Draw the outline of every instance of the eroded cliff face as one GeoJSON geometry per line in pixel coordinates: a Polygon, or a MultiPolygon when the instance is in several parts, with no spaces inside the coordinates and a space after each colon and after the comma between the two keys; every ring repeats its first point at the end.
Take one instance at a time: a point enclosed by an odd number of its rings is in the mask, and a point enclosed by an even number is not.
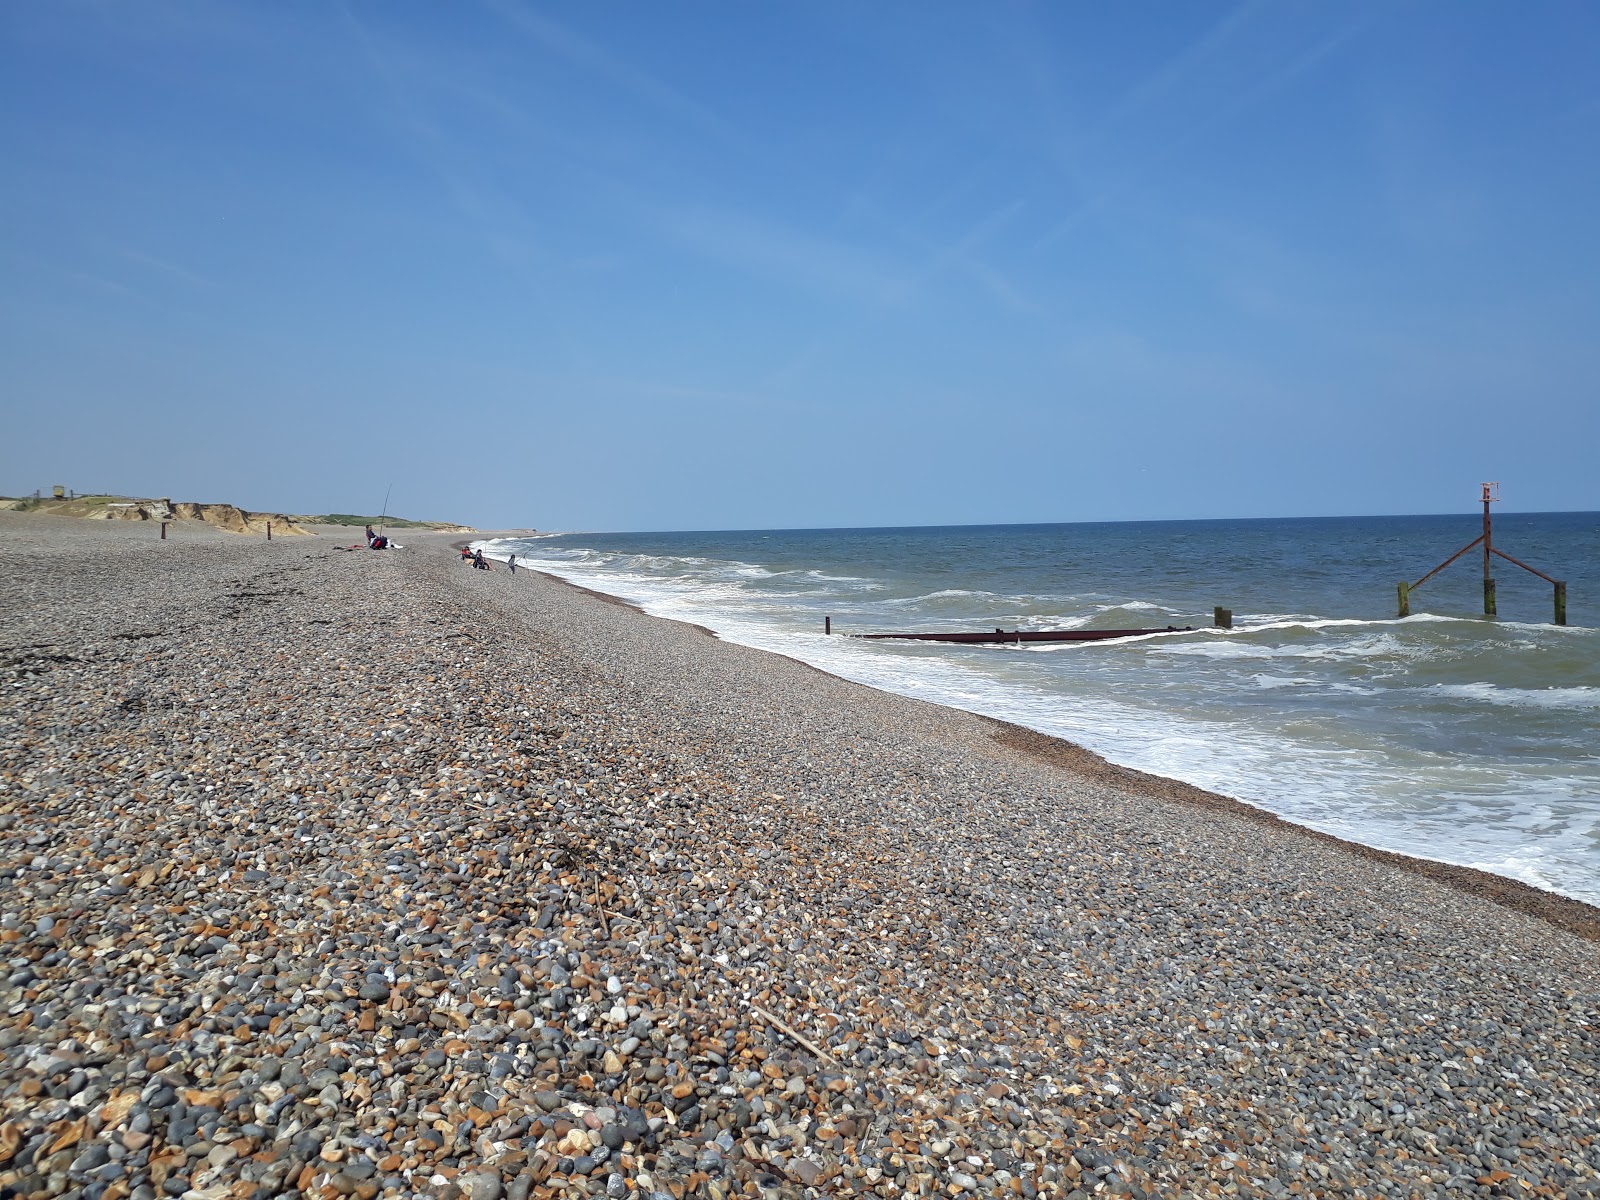
{"type": "MultiPolygon", "coordinates": [[[[0,498],[0,510],[15,508],[53,515],[95,520],[167,521],[196,520],[230,532],[264,536],[269,522],[275,535],[315,536],[314,526],[326,522],[359,530],[362,519],[340,516],[330,522],[327,516],[289,514],[280,512],[252,512],[227,503],[174,502],[169,498],[142,498],[119,495],[99,494],[57,498],[0,498]]],[[[479,532],[474,526],[444,522],[408,521],[389,517],[390,529],[421,529],[436,532],[470,534],[479,532]]],[[[385,520],[373,516],[370,521],[377,526],[385,520]]]]}
{"type": "Polygon", "coordinates": [[[297,525],[286,514],[251,512],[223,502],[213,504],[182,502],[172,506],[177,519],[195,519],[233,532],[259,534],[264,534],[270,522],[274,534],[302,535],[311,536],[309,531],[297,525]]]}
{"type": "Polygon", "coordinates": [[[87,515],[94,519],[145,520],[169,521],[174,520],[197,520],[228,531],[242,534],[265,535],[269,522],[274,535],[296,536],[311,535],[310,531],[295,524],[290,517],[280,513],[251,512],[226,503],[173,502],[164,498],[107,504],[98,511],[87,515]]]}

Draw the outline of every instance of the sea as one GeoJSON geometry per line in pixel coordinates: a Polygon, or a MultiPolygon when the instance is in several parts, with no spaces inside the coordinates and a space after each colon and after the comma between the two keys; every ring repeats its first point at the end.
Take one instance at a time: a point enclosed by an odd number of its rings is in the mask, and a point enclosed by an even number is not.
{"type": "Polygon", "coordinates": [[[648,612],[709,627],[726,640],[792,656],[848,680],[1017,723],[1085,746],[1115,763],[1200,786],[1351,841],[1500,874],[1600,905],[1600,513],[1495,513],[1493,545],[1568,586],[1567,626],[1553,625],[1553,585],[1496,557],[1498,618],[1483,617],[1482,552],[1474,549],[1412,593],[1412,616],[1397,618],[1397,581],[1415,581],[1479,535],[1482,514],[842,529],[557,534],[481,542],[485,552],[633,602],[648,612]],[[1017,629],[1157,628],[1164,632],[1103,642],[975,645],[856,640],[851,633],[1017,629]],[[1213,627],[1215,607],[1232,610],[1232,630],[1213,627]]]}

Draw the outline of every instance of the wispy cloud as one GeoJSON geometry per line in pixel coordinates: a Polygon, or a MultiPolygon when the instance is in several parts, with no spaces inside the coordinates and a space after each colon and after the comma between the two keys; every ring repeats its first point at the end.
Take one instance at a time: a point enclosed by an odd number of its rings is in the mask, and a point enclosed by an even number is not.
{"type": "Polygon", "coordinates": [[[1363,17],[1346,24],[1293,58],[1277,71],[1269,72],[1212,113],[1192,131],[1191,138],[1202,135],[1252,109],[1312,70],[1361,35],[1371,24],[1370,19],[1363,17]]]}
{"type": "Polygon", "coordinates": [[[407,84],[403,68],[343,0],[337,9],[384,93],[383,118],[399,134],[408,153],[439,181],[454,208],[477,230],[491,253],[504,265],[516,265],[526,261],[530,251],[524,233],[529,223],[522,207],[511,196],[485,180],[485,171],[446,133],[443,123],[420,102],[414,89],[407,84]]]}
{"type": "Polygon", "coordinates": [[[1130,88],[1110,107],[1096,124],[1099,136],[1145,112],[1159,108],[1178,92],[1186,87],[1208,62],[1224,55],[1245,30],[1256,21],[1265,7],[1260,0],[1248,0],[1235,6],[1163,65],[1130,88]]]}
{"type": "Polygon", "coordinates": [[[644,400],[657,402],[662,405],[686,408],[714,408],[726,411],[743,412],[763,411],[791,413],[812,412],[811,406],[799,404],[757,389],[729,389],[651,380],[625,379],[618,380],[601,377],[590,381],[595,385],[632,394],[644,400]]]}
{"type": "Polygon", "coordinates": [[[131,247],[113,246],[112,251],[125,260],[156,271],[196,287],[213,288],[217,285],[210,279],[187,268],[131,247]]]}
{"type": "Polygon", "coordinates": [[[1013,200],[992,209],[951,242],[933,251],[917,275],[911,286],[925,285],[952,267],[960,267],[980,281],[994,295],[1013,307],[1030,307],[1021,298],[1020,292],[997,270],[977,257],[977,251],[1017,218],[1026,206],[1023,200],[1013,200]]]}
{"type": "Polygon", "coordinates": [[[766,387],[789,386],[803,371],[829,353],[838,351],[867,332],[891,304],[922,295],[939,276],[956,268],[977,281],[992,298],[1017,311],[1032,312],[1034,307],[1009,280],[977,255],[977,251],[1024,210],[1021,200],[1003,204],[987,213],[956,238],[926,251],[914,266],[886,279],[875,301],[854,312],[828,333],[814,338],[768,378],[766,387]]]}
{"type": "Polygon", "coordinates": [[[1038,305],[1031,299],[1005,274],[987,262],[970,255],[961,261],[961,268],[984,289],[995,302],[1020,314],[1036,315],[1039,311],[1038,305]]]}
{"type": "MultiPolygon", "coordinates": [[[[1358,37],[1371,23],[1363,17],[1344,24],[1277,67],[1254,76],[1223,99],[1179,113],[1182,131],[1161,141],[1129,166],[1093,169],[1087,164],[1100,150],[1091,144],[1061,165],[1083,195],[1067,214],[1034,242],[1033,251],[1045,250],[1100,210],[1156,173],[1180,152],[1268,100],[1358,37]]],[[[1203,65],[1231,52],[1231,46],[1263,10],[1259,4],[1241,5],[1112,107],[1091,142],[1109,142],[1133,116],[1177,101],[1190,79],[1203,65]]]]}
{"type": "MultiPolygon", "coordinates": [[[[48,303],[46,295],[57,295],[57,280],[78,291],[93,293],[142,310],[175,315],[190,321],[203,321],[208,314],[181,301],[171,287],[140,287],[151,280],[148,274],[142,278],[120,269],[119,259],[160,270],[164,274],[173,273],[196,286],[213,286],[201,276],[141,253],[103,245],[76,247],[80,261],[47,258],[0,244],[0,261],[6,261],[5,277],[29,281],[25,291],[30,308],[48,303]]],[[[52,248],[62,255],[72,255],[74,248],[64,245],[52,248]]]]}
{"type": "Polygon", "coordinates": [[[148,298],[124,284],[90,273],[72,269],[60,268],[60,274],[66,279],[104,293],[138,300],[142,302],[148,302],[148,298]]]}
{"type": "Polygon", "coordinates": [[[521,33],[576,66],[597,75],[703,137],[745,154],[761,155],[759,144],[747,136],[717,111],[608,51],[596,42],[514,0],[485,0],[487,8],[521,33]]]}
{"type": "Polygon", "coordinates": [[[744,214],[694,209],[665,214],[664,229],[671,238],[696,252],[748,271],[784,282],[876,304],[890,303],[905,296],[906,280],[878,255],[849,246],[845,243],[755,219],[744,214]]]}

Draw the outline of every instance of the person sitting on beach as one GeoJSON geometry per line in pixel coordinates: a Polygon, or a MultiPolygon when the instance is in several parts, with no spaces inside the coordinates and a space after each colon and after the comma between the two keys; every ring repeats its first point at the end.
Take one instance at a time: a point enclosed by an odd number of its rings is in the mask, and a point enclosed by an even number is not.
{"type": "Polygon", "coordinates": [[[484,559],[481,549],[474,552],[474,565],[477,569],[486,570],[491,570],[490,566],[484,559]]]}
{"type": "Polygon", "coordinates": [[[377,537],[371,525],[367,524],[365,528],[365,536],[370,547],[377,537]]]}
{"type": "Polygon", "coordinates": [[[473,552],[470,547],[463,545],[460,550],[460,556],[462,561],[467,562],[471,562],[476,565],[473,552]]]}

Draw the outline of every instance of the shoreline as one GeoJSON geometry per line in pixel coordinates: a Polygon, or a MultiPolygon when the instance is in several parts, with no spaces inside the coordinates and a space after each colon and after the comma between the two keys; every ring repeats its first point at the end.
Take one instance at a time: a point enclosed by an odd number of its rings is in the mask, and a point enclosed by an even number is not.
{"type": "Polygon", "coordinates": [[[162,543],[116,530],[42,530],[0,513],[0,587],[9,705],[0,709],[0,1042],[0,1185],[33,1200],[121,1181],[100,1200],[298,1193],[440,1200],[572,1200],[594,1195],[761,1200],[1047,1196],[1600,1195],[1600,1049],[1591,1032],[1600,992],[1600,949],[1540,919],[1224,806],[1209,810],[1044,760],[990,719],[877,690],[593,596],[541,572],[468,571],[438,534],[390,554],[203,534],[162,543]]]}
{"type": "Polygon", "coordinates": [[[1475,897],[1536,918],[1586,941],[1600,942],[1600,907],[1519,880],[1477,868],[1407,855],[1347,839],[1284,818],[1263,807],[1174,779],[1121,766],[1075,743],[995,718],[983,717],[1001,727],[995,736],[999,742],[1088,778],[1113,780],[1131,790],[1213,811],[1220,811],[1342,848],[1345,852],[1422,876],[1475,897]]]}
{"type": "MultiPolygon", "coordinates": [[[[1230,814],[1339,847],[1369,860],[1396,867],[1539,920],[1587,941],[1600,942],[1600,906],[1484,869],[1409,855],[1345,838],[1287,819],[1260,805],[1204,789],[1185,781],[1115,764],[1102,755],[1069,740],[1005,720],[851,681],[795,657],[755,647],[744,648],[786,659],[842,682],[958,712],[996,725],[996,742],[1075,776],[1103,782],[1113,782],[1139,794],[1230,814]]],[[[625,607],[651,619],[681,625],[721,640],[715,631],[695,623],[653,614],[633,601],[581,585],[537,568],[519,567],[607,603],[625,607]]],[[[455,549],[468,543],[452,543],[455,549]]]]}

